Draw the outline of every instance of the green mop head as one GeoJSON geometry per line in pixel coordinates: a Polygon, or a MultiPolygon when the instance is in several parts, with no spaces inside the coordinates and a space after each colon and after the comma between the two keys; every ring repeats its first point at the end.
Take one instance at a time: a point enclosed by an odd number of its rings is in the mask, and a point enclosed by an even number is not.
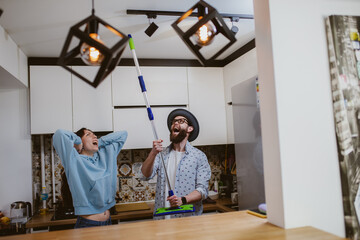
{"type": "Polygon", "coordinates": [[[176,208],[165,208],[167,207],[157,209],[155,213],[154,212],[154,216],[160,216],[174,214],[184,213],[193,212],[195,211],[194,206],[191,204],[187,204],[189,205],[181,205],[180,207],[176,208]]]}

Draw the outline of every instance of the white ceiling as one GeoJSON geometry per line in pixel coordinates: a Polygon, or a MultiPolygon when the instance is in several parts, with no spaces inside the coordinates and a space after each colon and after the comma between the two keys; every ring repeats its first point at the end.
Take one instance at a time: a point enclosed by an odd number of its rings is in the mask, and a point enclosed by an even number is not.
{"type": "MultiPolygon", "coordinates": [[[[70,27],[89,16],[91,16],[92,0],[0,0],[0,8],[4,11],[0,19],[0,24],[28,57],[55,57],[59,56],[70,27]]],[[[95,14],[125,34],[132,34],[135,43],[137,56],[141,58],[189,59],[195,59],[195,57],[174,31],[171,25],[178,17],[164,16],[159,16],[153,21],[160,27],[150,38],[143,31],[150,25],[146,15],[126,15],[126,9],[173,11],[179,11],[184,12],[196,4],[197,0],[183,0],[179,1],[167,0],[95,0],[95,14]]],[[[253,5],[252,0],[207,0],[206,2],[216,8],[219,13],[238,14],[248,14],[253,15],[253,5]]],[[[240,31],[236,34],[237,42],[226,51],[220,58],[221,59],[242,46],[254,38],[254,19],[241,19],[233,25],[238,27],[240,31]]],[[[129,47],[126,48],[122,57],[131,58],[129,47]]],[[[226,24],[231,27],[230,19],[225,19],[226,24]]]]}

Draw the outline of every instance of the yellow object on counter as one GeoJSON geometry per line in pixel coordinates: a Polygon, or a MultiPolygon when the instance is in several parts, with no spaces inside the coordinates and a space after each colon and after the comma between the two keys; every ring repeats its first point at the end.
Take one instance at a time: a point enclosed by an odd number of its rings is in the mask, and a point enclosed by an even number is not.
{"type": "Polygon", "coordinates": [[[9,218],[5,216],[0,218],[0,223],[4,225],[8,225],[10,222],[10,218],[9,218]]]}
{"type": "Polygon", "coordinates": [[[44,215],[48,214],[48,208],[44,208],[40,209],[40,215],[44,215]]]}
{"type": "Polygon", "coordinates": [[[261,213],[256,212],[251,210],[246,210],[247,213],[261,218],[267,218],[267,216],[261,213]]]}

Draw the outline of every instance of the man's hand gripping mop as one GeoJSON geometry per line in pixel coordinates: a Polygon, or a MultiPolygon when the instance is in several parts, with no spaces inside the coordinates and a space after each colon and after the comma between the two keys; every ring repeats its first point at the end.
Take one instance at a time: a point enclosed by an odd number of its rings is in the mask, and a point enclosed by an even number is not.
{"type": "MultiPolygon", "coordinates": [[[[148,114],[148,117],[151,123],[152,128],[155,140],[159,140],[158,135],[155,126],[154,122],[154,118],[147,96],[146,88],[145,87],[145,83],[142,75],[140,69],[136,54],[135,49],[134,43],[131,35],[129,33],[129,43],[132,54],[136,68],[138,76],[138,78],[141,90],[142,91],[146,106],[148,114]]],[[[157,209],[153,216],[156,216],[175,214],[182,213],[193,212],[195,211],[194,206],[190,204],[186,204],[188,205],[182,205],[179,207],[161,208],[157,209]]],[[[160,156],[165,173],[166,179],[167,185],[168,183],[169,192],[169,196],[173,196],[174,194],[170,184],[166,168],[163,157],[162,152],[159,152],[160,156]]]]}

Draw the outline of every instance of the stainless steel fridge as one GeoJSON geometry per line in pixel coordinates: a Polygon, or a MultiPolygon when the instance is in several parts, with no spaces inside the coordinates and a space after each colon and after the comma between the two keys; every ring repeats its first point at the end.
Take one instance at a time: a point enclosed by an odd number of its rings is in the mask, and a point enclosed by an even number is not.
{"type": "Polygon", "coordinates": [[[262,148],[260,115],[259,88],[257,78],[256,76],[234,86],[231,90],[232,96],[232,102],[235,144],[236,167],[237,179],[238,202],[239,210],[252,209],[257,209],[259,204],[265,203],[263,160],[262,148]]]}

